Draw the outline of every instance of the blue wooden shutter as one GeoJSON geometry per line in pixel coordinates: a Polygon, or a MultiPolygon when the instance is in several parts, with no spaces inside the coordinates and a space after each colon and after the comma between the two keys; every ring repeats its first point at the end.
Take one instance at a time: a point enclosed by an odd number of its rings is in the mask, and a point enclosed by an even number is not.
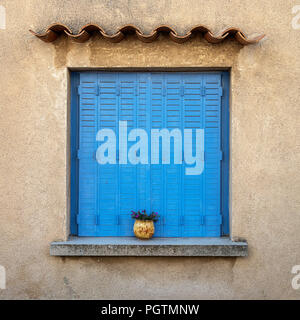
{"type": "MultiPolygon", "coordinates": [[[[163,165],[164,193],[164,219],[165,223],[164,225],[163,236],[168,237],[177,237],[181,236],[182,223],[183,213],[184,215],[182,204],[183,200],[182,191],[182,178],[184,173],[182,164],[174,164],[174,146],[173,138],[170,139],[170,165],[163,165]]],[[[164,106],[163,117],[164,115],[163,127],[168,129],[170,133],[177,128],[181,129],[183,139],[182,122],[182,93],[181,74],[171,73],[166,73],[164,76],[164,106]]]]}
{"type": "MultiPolygon", "coordinates": [[[[160,216],[159,221],[155,225],[156,230],[155,232],[155,236],[160,237],[164,236],[165,212],[165,192],[164,167],[161,163],[161,158],[158,164],[151,164],[150,171],[150,196],[149,194],[151,200],[150,211],[158,212],[160,216]]],[[[150,76],[150,84],[149,88],[150,92],[150,115],[149,113],[150,121],[150,129],[160,129],[164,128],[164,119],[165,97],[165,91],[163,73],[151,73],[150,76]]]]}
{"type": "MultiPolygon", "coordinates": [[[[220,74],[180,73],[119,73],[101,72],[97,73],[83,72],[80,76],[79,97],[79,144],[78,157],[79,161],[78,212],[77,220],[78,226],[78,234],[82,236],[133,236],[133,221],[130,217],[130,210],[158,211],[161,217],[156,226],[156,237],[199,237],[220,236],[221,212],[221,161],[222,157],[221,142],[221,101],[222,91],[220,74]],[[145,129],[149,136],[148,150],[149,162],[151,158],[150,138],[152,129],[181,129],[182,137],[185,129],[193,129],[193,154],[196,146],[195,129],[205,129],[204,170],[201,175],[187,175],[185,170],[191,166],[184,164],[174,164],[174,147],[171,139],[170,164],[162,164],[162,145],[160,144],[159,156],[160,160],[158,164],[143,164],[133,165],[127,160],[127,164],[118,164],[122,148],[119,144],[119,121],[126,121],[128,133],[131,129],[138,128],[145,129]],[[95,158],[96,151],[101,142],[95,141],[98,130],[107,128],[116,132],[117,164],[98,165],[95,158]]],[[[136,141],[128,142],[126,148],[127,152],[136,141]]]]}
{"type": "MultiPolygon", "coordinates": [[[[144,129],[149,135],[151,127],[150,126],[150,110],[151,106],[150,101],[150,73],[137,73],[136,99],[137,103],[137,108],[136,112],[137,116],[136,121],[137,128],[144,129]]],[[[150,162],[147,164],[139,164],[136,169],[137,171],[137,198],[136,209],[145,210],[150,213],[151,207],[151,181],[150,177],[151,175],[150,171],[151,167],[150,162]]],[[[151,154],[150,153],[150,141],[148,141],[148,158],[150,159],[151,154]]]]}
{"type": "MultiPolygon", "coordinates": [[[[221,97],[222,93],[221,78],[220,74],[202,74],[192,73],[183,75],[184,96],[183,101],[183,111],[184,115],[183,128],[196,130],[197,129],[204,129],[204,172],[200,175],[183,175],[182,181],[183,187],[182,207],[183,225],[182,236],[207,237],[220,236],[222,219],[220,206],[221,200],[221,159],[222,155],[221,146],[221,97]]],[[[195,148],[195,137],[193,134],[193,148],[195,148]]],[[[184,165],[185,169],[188,166],[184,165]]]]}
{"type": "MultiPolygon", "coordinates": [[[[183,210],[182,217],[182,236],[187,237],[197,237],[206,236],[204,224],[205,206],[203,197],[204,187],[204,172],[200,175],[186,175],[185,170],[190,166],[185,164],[183,165],[184,171],[182,178],[183,189],[182,206],[183,210]]],[[[182,80],[184,89],[183,102],[183,130],[188,129],[193,130],[193,154],[195,154],[196,138],[196,129],[205,129],[204,124],[203,87],[203,75],[196,73],[183,74],[182,80]]],[[[204,164],[204,170],[206,170],[206,166],[204,164]]]]}
{"type": "Polygon", "coordinates": [[[204,187],[205,221],[205,236],[211,237],[216,236],[220,236],[221,232],[222,217],[221,206],[221,162],[222,158],[221,141],[221,99],[223,90],[221,83],[221,75],[219,74],[204,75],[203,84],[205,93],[204,98],[204,112],[205,134],[205,156],[204,187]]]}
{"type": "Polygon", "coordinates": [[[85,236],[96,235],[98,222],[97,209],[97,188],[98,178],[97,173],[98,167],[95,159],[96,143],[95,139],[98,127],[98,114],[97,110],[98,100],[97,73],[80,73],[80,84],[78,88],[79,100],[79,148],[77,151],[77,155],[79,162],[79,191],[77,222],[78,226],[78,235],[85,236]]]}
{"type": "MultiPolygon", "coordinates": [[[[97,229],[97,235],[102,236],[118,236],[118,231],[119,219],[118,215],[119,205],[119,192],[118,194],[119,186],[119,167],[115,164],[108,164],[97,165],[98,170],[97,173],[98,184],[97,203],[97,208],[99,219],[99,225],[97,229]]],[[[107,73],[103,72],[98,74],[99,96],[99,102],[98,106],[99,112],[98,122],[99,120],[98,130],[103,129],[111,129],[117,134],[118,130],[119,96],[120,91],[119,86],[118,75],[115,73],[107,73]]],[[[102,143],[104,142],[98,142],[97,147],[102,143]]]]}
{"type": "MultiPolygon", "coordinates": [[[[127,159],[127,165],[117,165],[119,172],[118,178],[119,196],[119,207],[117,211],[119,218],[118,235],[123,236],[133,236],[133,221],[130,216],[131,210],[135,210],[137,207],[137,165],[133,165],[127,159]]],[[[131,130],[137,127],[137,97],[136,93],[137,87],[137,77],[136,73],[119,73],[119,84],[120,88],[119,103],[119,121],[126,121],[128,133],[131,130]]],[[[134,143],[127,141],[127,149],[129,150],[134,143]]]]}

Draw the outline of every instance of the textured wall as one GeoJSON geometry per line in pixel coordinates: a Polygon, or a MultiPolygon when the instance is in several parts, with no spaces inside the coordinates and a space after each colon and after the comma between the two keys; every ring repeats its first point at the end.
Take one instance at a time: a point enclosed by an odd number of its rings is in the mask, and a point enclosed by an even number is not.
{"type": "Polygon", "coordinates": [[[280,0],[233,0],[205,1],[193,0],[143,1],[135,0],[113,1],[84,0],[70,1],[50,0],[1,0],[0,4],[6,7],[6,30],[0,30],[0,143],[1,147],[0,178],[0,264],[7,268],[7,289],[0,291],[0,298],[51,299],[102,298],[166,298],[218,298],[299,299],[300,292],[291,288],[291,266],[300,263],[299,173],[300,55],[300,30],[293,30],[291,24],[294,1],[280,0]],[[232,236],[248,239],[250,253],[248,258],[61,258],[49,256],[49,242],[66,238],[68,233],[68,155],[67,150],[68,96],[68,67],[231,67],[231,208],[232,236]],[[146,32],[161,24],[170,24],[181,33],[198,23],[207,24],[214,32],[229,26],[237,26],[249,34],[262,31],[268,37],[258,45],[243,47],[231,40],[214,46],[197,38],[180,46],[163,37],[153,44],[144,44],[131,37],[118,44],[113,44],[97,38],[84,44],[73,43],[62,37],[53,44],[42,43],[27,31],[31,28],[39,32],[53,22],[64,22],[76,31],[87,22],[97,22],[110,32],[127,23],[133,23],[146,32]]]}

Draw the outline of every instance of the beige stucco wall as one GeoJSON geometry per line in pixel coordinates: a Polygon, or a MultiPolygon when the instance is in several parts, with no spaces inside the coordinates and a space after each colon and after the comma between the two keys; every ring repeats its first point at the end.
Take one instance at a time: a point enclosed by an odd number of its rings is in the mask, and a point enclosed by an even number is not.
{"type": "Polygon", "coordinates": [[[291,288],[292,266],[300,263],[300,195],[299,126],[300,104],[300,31],[292,28],[292,7],[298,3],[290,0],[227,0],[203,1],[195,0],[115,1],[83,0],[71,1],[49,0],[1,0],[0,4],[6,7],[6,30],[0,30],[0,158],[0,264],[5,266],[7,274],[7,290],[0,290],[0,298],[51,299],[85,299],[214,298],[300,299],[300,292],[291,288]],[[68,232],[68,106],[68,67],[231,67],[231,210],[232,236],[247,239],[249,244],[249,258],[105,258],[61,258],[49,256],[49,242],[67,238],[68,232]],[[153,44],[144,44],[132,37],[116,45],[99,38],[81,45],[61,38],[53,44],[42,43],[27,31],[31,28],[39,32],[52,22],[62,22],[77,30],[88,22],[98,23],[110,32],[127,23],[133,23],[148,32],[159,24],[170,24],[180,33],[201,22],[216,31],[229,26],[237,26],[249,34],[262,31],[268,35],[259,45],[242,47],[233,40],[214,46],[199,38],[179,45],[163,37],[153,44]]]}

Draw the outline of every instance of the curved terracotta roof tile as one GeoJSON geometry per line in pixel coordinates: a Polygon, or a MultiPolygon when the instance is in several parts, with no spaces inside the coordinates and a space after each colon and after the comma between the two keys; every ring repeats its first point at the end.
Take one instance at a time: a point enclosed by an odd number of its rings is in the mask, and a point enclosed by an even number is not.
{"type": "Polygon", "coordinates": [[[257,43],[266,36],[263,34],[253,37],[247,37],[240,29],[234,28],[229,28],[214,35],[207,27],[200,25],[195,26],[184,35],[180,35],[172,28],[166,25],[162,25],[156,28],[149,34],[145,34],[137,27],[129,24],[122,27],[115,33],[111,35],[105,32],[106,31],[96,24],[88,24],[82,27],[77,34],[73,34],[71,30],[65,25],[58,23],[49,26],[44,33],[37,33],[31,30],[29,31],[40,39],[46,42],[54,42],[61,34],[65,33],[70,38],[77,42],[87,42],[94,32],[99,33],[104,38],[112,42],[119,42],[125,38],[127,34],[135,34],[139,40],[147,43],[155,41],[158,37],[160,33],[166,33],[169,35],[170,39],[177,43],[182,43],[190,39],[193,35],[198,33],[202,34],[209,43],[218,43],[230,36],[234,36],[235,38],[240,44],[245,45],[257,43]]]}

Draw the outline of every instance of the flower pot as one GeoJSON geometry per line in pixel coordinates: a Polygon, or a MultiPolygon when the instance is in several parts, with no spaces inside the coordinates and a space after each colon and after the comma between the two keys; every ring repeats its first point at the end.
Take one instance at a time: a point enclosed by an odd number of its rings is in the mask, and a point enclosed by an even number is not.
{"type": "Polygon", "coordinates": [[[150,239],[153,235],[155,230],[153,221],[151,220],[140,220],[136,219],[134,225],[134,233],[136,237],[143,240],[150,239]]]}

